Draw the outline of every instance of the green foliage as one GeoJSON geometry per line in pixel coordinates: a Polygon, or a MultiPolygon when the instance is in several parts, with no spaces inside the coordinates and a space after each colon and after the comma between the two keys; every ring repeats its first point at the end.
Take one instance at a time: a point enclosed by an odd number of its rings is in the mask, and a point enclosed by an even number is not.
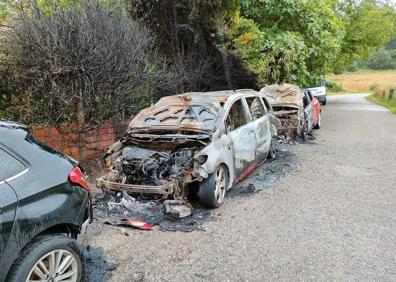
{"type": "Polygon", "coordinates": [[[341,86],[335,82],[327,82],[326,85],[327,89],[331,92],[342,92],[343,90],[341,86]]]}
{"type": "MultiPolygon", "coordinates": [[[[271,68],[264,73],[260,71],[262,80],[268,82],[293,82],[305,86],[312,86],[323,79],[323,75],[332,68],[332,64],[336,59],[341,46],[344,32],[343,22],[338,19],[334,11],[332,1],[326,0],[317,0],[313,1],[303,0],[292,1],[288,0],[264,0],[260,1],[248,0],[241,0],[241,15],[253,21],[262,34],[260,37],[265,39],[259,50],[260,56],[267,65],[261,68],[271,68]]],[[[258,58],[248,61],[252,68],[258,58]]]]}
{"type": "Polygon", "coordinates": [[[389,51],[384,48],[381,48],[372,54],[371,54],[368,60],[368,66],[369,68],[377,70],[390,69],[393,67],[392,62],[391,64],[392,57],[389,51]]]}
{"type": "Polygon", "coordinates": [[[339,16],[345,23],[346,33],[342,43],[341,51],[338,56],[338,58],[335,62],[334,67],[334,72],[341,72],[347,66],[359,59],[365,59],[377,48],[382,46],[392,38],[396,32],[396,15],[393,7],[386,5],[380,5],[374,0],[365,0],[361,1],[355,0],[349,0],[347,1],[340,1],[337,8],[339,16]]]}
{"type": "Polygon", "coordinates": [[[259,84],[263,85],[267,83],[286,82],[301,82],[307,75],[307,71],[304,64],[298,64],[306,58],[306,47],[302,38],[296,33],[288,32],[280,33],[268,31],[264,32],[257,26],[253,20],[242,18],[236,13],[231,23],[229,29],[230,35],[233,39],[233,43],[236,47],[236,53],[244,60],[248,63],[249,67],[258,74],[259,84]]]}

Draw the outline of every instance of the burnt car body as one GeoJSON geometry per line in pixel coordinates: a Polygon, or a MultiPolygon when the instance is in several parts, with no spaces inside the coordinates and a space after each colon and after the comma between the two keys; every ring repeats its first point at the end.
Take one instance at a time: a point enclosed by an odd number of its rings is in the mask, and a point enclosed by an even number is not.
{"type": "Polygon", "coordinates": [[[140,112],[130,123],[127,133],[121,140],[110,147],[104,159],[111,172],[98,180],[108,188],[135,193],[162,195],[163,198],[186,199],[195,183],[199,186],[198,196],[201,202],[208,207],[214,208],[221,205],[226,191],[246,176],[261,162],[267,159],[269,155],[274,158],[273,139],[277,134],[276,121],[268,102],[255,90],[238,90],[201,93],[189,93],[162,98],[157,104],[140,112]]]}
{"type": "Polygon", "coordinates": [[[80,281],[84,275],[84,265],[76,239],[82,225],[89,217],[89,185],[82,179],[83,174],[75,161],[34,139],[28,132],[25,126],[9,122],[0,121],[0,266],[0,281],[51,281],[62,281],[62,277],[71,281],[80,281]],[[56,255],[58,263],[66,262],[64,270],[58,273],[59,269],[52,269],[47,260],[56,255]],[[38,264],[43,264],[49,269],[37,268],[38,264]]]}
{"type": "Polygon", "coordinates": [[[309,91],[304,91],[295,85],[289,84],[283,84],[281,85],[275,84],[264,87],[260,91],[263,97],[267,98],[273,109],[274,115],[280,119],[282,123],[282,127],[278,133],[285,136],[289,139],[292,139],[296,137],[305,138],[307,134],[311,132],[313,128],[317,127],[320,120],[320,113],[321,111],[319,101],[315,98],[312,95],[309,91]]]}

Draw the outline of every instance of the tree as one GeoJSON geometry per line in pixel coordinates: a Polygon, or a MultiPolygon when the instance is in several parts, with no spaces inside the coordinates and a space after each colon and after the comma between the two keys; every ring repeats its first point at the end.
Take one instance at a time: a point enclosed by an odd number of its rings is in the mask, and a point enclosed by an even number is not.
{"type": "Polygon", "coordinates": [[[263,76],[265,81],[272,82],[280,82],[284,81],[297,83],[303,86],[310,86],[320,81],[325,73],[332,69],[332,63],[336,60],[344,34],[344,23],[338,19],[334,9],[334,3],[330,0],[316,0],[312,1],[304,0],[291,1],[287,0],[264,0],[260,1],[250,0],[241,0],[241,16],[254,21],[264,38],[261,49],[257,55],[262,57],[264,61],[270,63],[269,67],[274,70],[263,76]],[[264,58],[271,58],[270,60],[264,58]]]}
{"type": "Polygon", "coordinates": [[[388,69],[392,68],[392,57],[390,52],[384,48],[380,48],[375,52],[370,55],[368,61],[367,65],[372,69],[380,70],[381,69],[388,69]]]}
{"type": "Polygon", "coordinates": [[[392,38],[396,32],[396,16],[394,8],[390,5],[385,3],[379,3],[375,0],[348,0],[346,1],[340,1],[337,5],[337,12],[340,19],[345,22],[346,31],[338,58],[334,63],[334,72],[342,72],[348,66],[359,59],[367,59],[370,54],[377,48],[382,46],[392,38]]]}
{"type": "Polygon", "coordinates": [[[273,32],[262,32],[252,19],[241,18],[238,13],[234,17],[229,27],[230,38],[233,38],[233,43],[237,55],[247,62],[248,66],[258,74],[258,81],[260,85],[284,82],[301,82],[301,80],[309,76],[305,64],[303,63],[306,57],[306,47],[303,39],[298,34],[287,31],[281,33],[273,32]]]}
{"type": "Polygon", "coordinates": [[[179,75],[179,92],[192,91],[201,91],[216,90],[228,88],[246,88],[255,87],[255,75],[244,67],[243,63],[238,57],[231,54],[227,48],[226,39],[222,31],[226,20],[238,6],[237,0],[198,0],[194,1],[186,0],[164,0],[160,1],[154,0],[127,0],[129,12],[132,17],[141,20],[154,33],[159,44],[159,48],[166,58],[171,61],[174,68],[179,75]]]}

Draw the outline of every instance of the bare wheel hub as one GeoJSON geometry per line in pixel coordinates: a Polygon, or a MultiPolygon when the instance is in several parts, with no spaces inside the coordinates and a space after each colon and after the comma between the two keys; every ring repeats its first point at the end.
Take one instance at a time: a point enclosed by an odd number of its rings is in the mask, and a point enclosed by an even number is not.
{"type": "Polygon", "coordinates": [[[216,200],[218,204],[222,204],[224,200],[226,191],[226,172],[223,166],[221,166],[217,169],[216,173],[215,184],[215,194],[216,200]]]}

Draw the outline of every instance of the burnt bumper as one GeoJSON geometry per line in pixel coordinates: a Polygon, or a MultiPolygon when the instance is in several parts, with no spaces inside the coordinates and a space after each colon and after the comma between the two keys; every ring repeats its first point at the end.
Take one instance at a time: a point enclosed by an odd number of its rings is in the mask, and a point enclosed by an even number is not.
{"type": "Polygon", "coordinates": [[[132,193],[146,194],[161,195],[165,198],[172,194],[176,191],[176,183],[170,182],[167,183],[163,185],[158,186],[140,185],[130,184],[126,184],[108,181],[101,178],[97,179],[98,183],[103,185],[109,189],[114,190],[120,191],[124,191],[132,193]]]}
{"type": "Polygon", "coordinates": [[[327,95],[317,95],[319,96],[315,96],[319,101],[321,104],[326,104],[327,100],[327,95]]]}

